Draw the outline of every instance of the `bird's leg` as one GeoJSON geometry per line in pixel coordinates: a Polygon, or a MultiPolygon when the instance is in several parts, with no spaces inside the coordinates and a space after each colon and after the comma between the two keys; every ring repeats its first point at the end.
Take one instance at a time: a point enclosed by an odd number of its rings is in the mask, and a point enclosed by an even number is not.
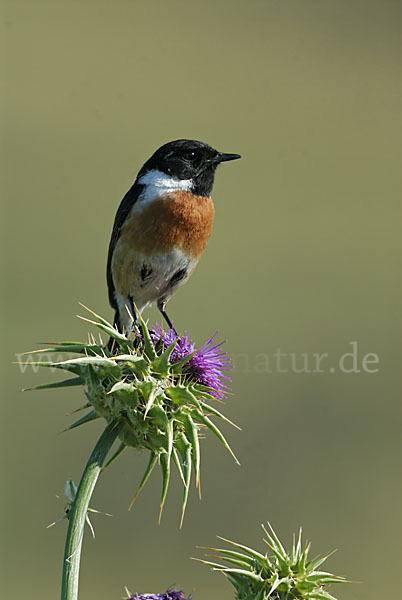
{"type": "Polygon", "coordinates": [[[174,327],[173,326],[172,322],[167,314],[166,309],[166,301],[160,300],[158,300],[157,305],[158,308],[162,315],[166,321],[170,329],[172,329],[177,337],[178,337],[178,335],[174,327]]]}

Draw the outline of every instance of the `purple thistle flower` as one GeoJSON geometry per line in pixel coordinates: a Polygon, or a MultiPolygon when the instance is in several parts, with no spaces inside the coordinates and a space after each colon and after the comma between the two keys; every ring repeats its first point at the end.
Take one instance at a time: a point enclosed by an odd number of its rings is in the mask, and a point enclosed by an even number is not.
{"type": "MultiPolygon", "coordinates": [[[[224,398],[226,393],[232,390],[221,380],[231,381],[231,379],[223,372],[232,368],[231,361],[228,353],[221,349],[224,342],[218,344],[214,344],[214,340],[217,334],[217,331],[189,360],[183,367],[183,373],[187,374],[191,380],[211,388],[210,394],[219,399],[224,398]]],[[[150,335],[155,348],[162,341],[163,351],[176,340],[178,340],[170,358],[172,364],[182,359],[191,354],[196,350],[195,345],[185,333],[179,337],[172,328],[167,331],[163,330],[159,323],[157,323],[150,331],[150,335]]]]}
{"type": "MultiPolygon", "coordinates": [[[[172,589],[168,589],[165,593],[161,594],[134,594],[130,596],[127,600],[186,600],[182,591],[172,589]]],[[[191,595],[190,595],[187,600],[191,600],[191,595]]]]}

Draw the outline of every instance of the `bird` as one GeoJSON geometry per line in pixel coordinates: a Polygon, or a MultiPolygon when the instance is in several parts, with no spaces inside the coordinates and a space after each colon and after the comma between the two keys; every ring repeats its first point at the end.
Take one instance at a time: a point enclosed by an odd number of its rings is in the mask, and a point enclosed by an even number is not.
{"type": "Polygon", "coordinates": [[[188,139],[177,139],[159,147],[141,168],[132,186],[123,198],[115,216],[107,257],[107,279],[109,302],[115,312],[114,325],[121,333],[129,333],[138,322],[138,315],[148,306],[155,302],[169,328],[174,329],[173,324],[166,311],[167,303],[173,295],[188,279],[194,270],[206,246],[212,230],[214,218],[214,206],[211,196],[216,170],[219,164],[241,158],[239,154],[223,153],[204,142],[188,139]]]}

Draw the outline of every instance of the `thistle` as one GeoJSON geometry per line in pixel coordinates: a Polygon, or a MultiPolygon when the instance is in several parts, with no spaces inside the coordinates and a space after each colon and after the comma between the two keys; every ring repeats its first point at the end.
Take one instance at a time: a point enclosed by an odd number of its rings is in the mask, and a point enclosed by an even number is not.
{"type": "Polygon", "coordinates": [[[236,600],[337,600],[324,589],[327,585],[347,581],[342,577],[336,576],[324,571],[317,570],[332,553],[324,554],[308,561],[308,553],[310,549],[310,542],[302,546],[301,528],[297,540],[293,537],[292,549],[290,553],[286,551],[269,523],[269,531],[262,525],[266,538],[265,542],[270,549],[264,554],[260,553],[248,547],[226,539],[219,538],[240,550],[213,548],[203,548],[219,554],[212,558],[222,560],[232,566],[224,565],[209,561],[200,561],[223,573],[236,589],[236,600]]]}
{"type": "Polygon", "coordinates": [[[150,332],[139,314],[139,326],[133,339],[118,331],[102,317],[88,309],[94,319],[83,318],[114,340],[113,353],[91,335],[88,343],[72,342],[55,343],[37,353],[64,353],[69,356],[58,362],[37,361],[32,365],[60,369],[74,375],[68,379],[37,386],[31,389],[51,389],[76,386],[84,388],[86,403],[77,410],[87,410],[84,415],[66,429],[70,430],[101,418],[106,419],[107,425],[92,452],[83,473],[68,514],[69,523],[63,566],[62,600],[77,600],[79,567],[84,525],[88,518],[89,502],[100,472],[118,457],[126,447],[149,451],[149,461],[130,507],[147,481],[156,464],[160,463],[162,474],[162,491],[159,514],[160,520],[167,493],[172,463],[176,466],[184,487],[180,526],[182,525],[193,469],[197,488],[200,493],[200,450],[199,435],[202,430],[210,430],[238,462],[223,434],[210,417],[215,417],[235,425],[210,403],[222,399],[226,387],[220,379],[228,379],[223,372],[229,365],[229,356],[219,346],[213,346],[213,337],[198,352],[187,336],[179,337],[172,331],[173,339],[166,344],[166,337],[160,327],[150,332]],[[117,438],[121,444],[105,464],[105,460],[117,438]]]}
{"type": "Polygon", "coordinates": [[[91,310],[94,320],[81,317],[114,339],[115,345],[113,354],[92,336],[87,343],[65,342],[52,345],[36,352],[76,354],[80,355],[57,362],[38,361],[34,365],[61,369],[76,376],[66,380],[37,386],[31,389],[42,389],[78,386],[83,386],[87,401],[78,411],[87,410],[85,414],[66,429],[70,430],[103,417],[108,423],[117,425],[120,445],[104,467],[108,466],[127,447],[149,451],[149,461],[130,507],[144,486],[156,464],[160,464],[163,478],[159,517],[161,516],[168,488],[172,463],[177,468],[184,487],[181,521],[182,522],[187,502],[191,477],[194,469],[196,485],[200,492],[200,452],[199,435],[201,430],[209,429],[221,442],[238,462],[223,434],[210,417],[214,416],[237,427],[211,404],[223,398],[227,386],[221,381],[230,379],[223,372],[231,366],[229,356],[217,345],[213,344],[214,336],[198,351],[186,334],[180,337],[173,331],[164,332],[159,325],[150,330],[140,316],[141,331],[132,339],[116,330],[112,325],[91,310]]]}

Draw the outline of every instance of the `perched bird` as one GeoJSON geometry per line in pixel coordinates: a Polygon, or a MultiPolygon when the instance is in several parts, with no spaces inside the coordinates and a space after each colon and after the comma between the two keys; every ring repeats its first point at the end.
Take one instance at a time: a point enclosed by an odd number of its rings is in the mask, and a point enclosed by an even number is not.
{"type": "Polygon", "coordinates": [[[109,247],[107,266],[107,279],[110,305],[115,309],[115,325],[121,331],[130,331],[137,318],[135,307],[141,313],[145,307],[156,301],[158,307],[170,328],[172,323],[166,312],[166,304],[179,287],[188,280],[205,248],[212,229],[214,217],[214,206],[210,196],[217,166],[222,162],[238,159],[241,155],[223,153],[200,141],[182,139],[170,142],[160,147],[142,167],[133,185],[122,200],[116,215],[109,247]]]}

